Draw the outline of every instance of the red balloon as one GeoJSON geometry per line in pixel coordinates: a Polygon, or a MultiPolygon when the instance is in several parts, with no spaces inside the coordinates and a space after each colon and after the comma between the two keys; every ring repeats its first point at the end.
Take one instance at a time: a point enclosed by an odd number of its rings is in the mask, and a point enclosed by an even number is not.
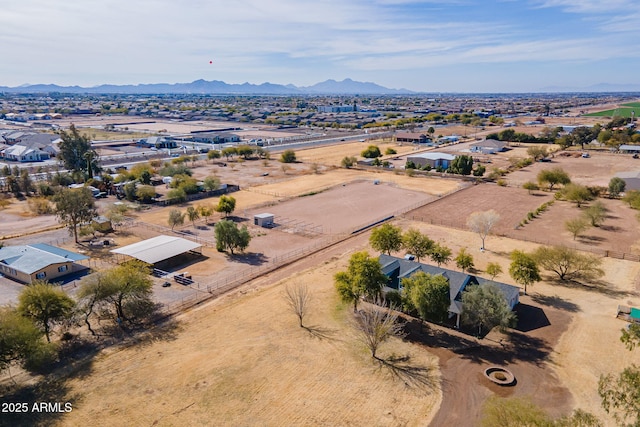
{"type": "Polygon", "coordinates": [[[210,64],[212,64],[212,61],[209,61],[210,64]]]}

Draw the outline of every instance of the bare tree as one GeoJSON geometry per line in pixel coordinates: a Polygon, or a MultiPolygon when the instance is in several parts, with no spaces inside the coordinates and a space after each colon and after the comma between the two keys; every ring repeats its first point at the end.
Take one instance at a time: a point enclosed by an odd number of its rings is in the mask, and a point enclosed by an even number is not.
{"type": "Polygon", "coordinates": [[[485,239],[491,230],[500,219],[500,215],[494,210],[492,209],[488,211],[475,212],[470,215],[467,220],[467,226],[473,231],[479,234],[482,241],[481,251],[485,249],[485,239]]]}
{"type": "Polygon", "coordinates": [[[367,305],[357,312],[354,319],[353,324],[358,340],[365,344],[371,352],[373,359],[379,359],[376,355],[379,346],[390,337],[394,336],[399,337],[403,336],[402,329],[402,325],[398,323],[398,312],[395,311],[393,306],[385,308],[375,305],[367,305]]]}
{"type": "Polygon", "coordinates": [[[288,305],[292,311],[299,319],[299,326],[303,328],[303,319],[308,312],[311,299],[311,294],[306,284],[291,284],[286,286],[284,296],[288,305]]]}

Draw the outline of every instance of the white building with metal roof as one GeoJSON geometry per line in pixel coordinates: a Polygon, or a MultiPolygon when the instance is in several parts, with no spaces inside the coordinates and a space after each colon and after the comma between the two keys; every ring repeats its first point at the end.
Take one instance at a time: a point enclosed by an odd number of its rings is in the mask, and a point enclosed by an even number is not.
{"type": "Polygon", "coordinates": [[[109,251],[116,254],[125,255],[153,265],[188,252],[195,252],[201,255],[201,249],[202,245],[196,243],[182,238],[164,235],[162,235],[109,251]]]}

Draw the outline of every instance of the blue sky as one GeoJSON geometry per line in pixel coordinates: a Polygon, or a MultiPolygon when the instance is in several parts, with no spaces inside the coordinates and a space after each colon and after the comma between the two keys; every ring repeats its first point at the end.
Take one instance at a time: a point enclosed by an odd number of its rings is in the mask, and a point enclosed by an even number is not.
{"type": "Polygon", "coordinates": [[[586,88],[597,83],[636,84],[640,63],[640,2],[633,0],[521,0],[475,1],[459,0],[184,0],[62,0],[1,0],[0,15],[0,87],[34,83],[91,86],[101,84],[172,83],[198,80],[222,80],[228,83],[274,83],[307,86],[327,79],[369,81],[388,87],[428,92],[530,92],[552,87],[586,88]]]}

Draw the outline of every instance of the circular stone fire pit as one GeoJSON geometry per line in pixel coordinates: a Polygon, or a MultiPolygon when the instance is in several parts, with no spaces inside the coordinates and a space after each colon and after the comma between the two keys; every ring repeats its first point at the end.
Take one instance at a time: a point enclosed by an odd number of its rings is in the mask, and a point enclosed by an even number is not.
{"type": "Polygon", "coordinates": [[[487,378],[493,382],[499,385],[504,386],[511,386],[515,384],[515,377],[510,371],[505,368],[494,366],[485,369],[484,373],[487,378]]]}

